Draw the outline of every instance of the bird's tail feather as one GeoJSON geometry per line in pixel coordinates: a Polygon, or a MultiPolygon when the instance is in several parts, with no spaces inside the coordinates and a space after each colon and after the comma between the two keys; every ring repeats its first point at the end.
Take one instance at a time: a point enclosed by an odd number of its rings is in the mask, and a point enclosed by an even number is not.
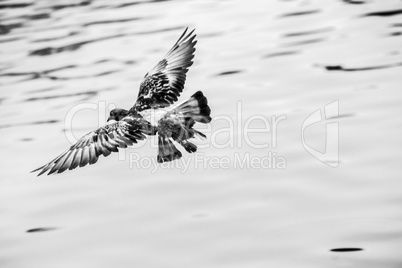
{"type": "Polygon", "coordinates": [[[211,110],[208,104],[207,98],[205,97],[201,91],[197,91],[196,93],[192,95],[189,99],[177,106],[174,110],[180,114],[183,118],[190,118],[196,122],[204,123],[208,123],[212,120],[210,116],[211,110]]]}
{"type": "Polygon", "coordinates": [[[160,163],[172,161],[176,159],[180,159],[182,156],[181,152],[177,149],[173,143],[170,138],[162,137],[164,136],[159,136],[158,139],[158,146],[159,146],[157,159],[158,163],[160,163]]]}
{"type": "Polygon", "coordinates": [[[199,135],[202,139],[207,137],[201,132],[193,129],[195,122],[208,123],[212,120],[210,115],[211,111],[206,98],[201,91],[198,91],[187,100],[174,108],[173,111],[178,114],[181,119],[182,123],[182,127],[180,135],[178,137],[174,137],[174,140],[178,141],[178,142],[194,137],[195,134],[199,135]]]}
{"type": "MultiPolygon", "coordinates": [[[[196,122],[203,123],[208,123],[212,120],[210,115],[211,111],[206,98],[201,91],[198,91],[187,100],[173,108],[170,112],[176,116],[181,120],[181,124],[178,123],[179,129],[172,132],[171,138],[183,146],[186,151],[190,153],[196,152],[197,146],[187,140],[197,135],[202,138],[206,138],[205,134],[192,128],[196,122]]],[[[170,161],[181,158],[181,154],[174,145],[171,139],[159,135],[159,145],[158,162],[160,163],[170,161]]]]}
{"type": "Polygon", "coordinates": [[[184,141],[180,141],[180,143],[185,149],[188,153],[192,153],[196,152],[197,148],[198,147],[194,144],[186,140],[182,140],[184,141]]]}

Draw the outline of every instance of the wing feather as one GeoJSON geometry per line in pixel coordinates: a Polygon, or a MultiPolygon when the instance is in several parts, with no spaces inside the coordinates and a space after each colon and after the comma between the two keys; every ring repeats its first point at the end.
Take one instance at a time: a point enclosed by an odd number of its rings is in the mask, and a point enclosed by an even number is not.
{"type": "Polygon", "coordinates": [[[129,116],[122,120],[105,126],[100,128],[85,135],[67,150],[63,153],[47,164],[31,172],[40,171],[38,176],[48,172],[48,175],[55,173],[61,173],[68,169],[70,170],[88,165],[94,164],[97,162],[100,155],[107,156],[111,154],[111,152],[118,152],[118,148],[124,148],[146,137],[141,133],[142,119],[129,116]]]}
{"type": "Polygon", "coordinates": [[[98,159],[98,154],[97,156],[95,144],[94,142],[89,145],[89,152],[90,156],[89,163],[91,165],[96,163],[98,159]]]}
{"type": "Polygon", "coordinates": [[[74,149],[73,151],[69,151],[67,155],[67,159],[66,160],[60,168],[59,167],[58,173],[61,173],[68,169],[72,162],[73,158],[73,154],[75,154],[75,153],[74,149]]]}
{"type": "Polygon", "coordinates": [[[68,158],[69,154],[69,152],[68,152],[64,154],[53,166],[49,173],[50,174],[51,174],[57,171],[58,170],[63,166],[65,162],[68,158]]]}
{"type": "Polygon", "coordinates": [[[193,63],[192,59],[194,58],[195,44],[196,44],[194,30],[186,34],[188,29],[187,27],[178,40],[161,61],[150,71],[146,74],[143,81],[140,86],[138,97],[133,109],[139,112],[143,110],[153,108],[153,109],[166,107],[177,101],[184,87],[186,76],[188,69],[193,63]]]}
{"type": "Polygon", "coordinates": [[[75,169],[75,168],[79,166],[79,164],[81,161],[82,148],[74,148],[73,151],[74,149],[74,154],[72,163],[69,168],[69,170],[75,169]]]}
{"type": "Polygon", "coordinates": [[[89,162],[89,150],[88,146],[84,146],[86,147],[82,147],[81,160],[79,166],[82,167],[86,166],[89,162]]]}
{"type": "Polygon", "coordinates": [[[100,153],[105,157],[106,157],[111,154],[111,151],[107,149],[107,148],[102,142],[102,134],[101,134],[98,139],[96,148],[98,148],[100,153]]]}

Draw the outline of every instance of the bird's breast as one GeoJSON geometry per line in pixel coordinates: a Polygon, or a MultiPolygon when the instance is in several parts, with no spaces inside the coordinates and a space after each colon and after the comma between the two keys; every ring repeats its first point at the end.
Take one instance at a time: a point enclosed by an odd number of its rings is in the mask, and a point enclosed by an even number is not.
{"type": "Polygon", "coordinates": [[[166,109],[162,108],[160,109],[148,109],[140,112],[140,114],[143,118],[149,122],[150,122],[153,127],[157,127],[158,125],[159,120],[160,120],[165,116],[167,112],[166,109]]]}

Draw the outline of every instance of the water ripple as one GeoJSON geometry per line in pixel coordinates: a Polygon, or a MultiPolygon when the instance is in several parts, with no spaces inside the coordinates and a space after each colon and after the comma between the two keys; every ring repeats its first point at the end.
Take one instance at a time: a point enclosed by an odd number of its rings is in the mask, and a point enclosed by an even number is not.
{"type": "Polygon", "coordinates": [[[399,63],[394,63],[390,64],[373,66],[363,67],[356,67],[352,68],[344,67],[341,65],[327,65],[321,66],[324,68],[329,71],[343,71],[347,72],[362,71],[368,71],[372,70],[381,69],[391,68],[398,67],[402,66],[402,62],[397,62],[399,63]]]}
{"type": "Polygon", "coordinates": [[[316,14],[321,12],[322,11],[317,9],[315,10],[311,10],[296,12],[282,14],[280,17],[285,17],[302,16],[307,15],[316,14]]]}
{"type": "Polygon", "coordinates": [[[12,4],[0,4],[0,9],[7,9],[22,8],[27,7],[32,5],[32,3],[16,3],[12,4]]]}
{"type": "Polygon", "coordinates": [[[326,33],[330,32],[334,30],[335,29],[331,27],[327,27],[325,28],[316,29],[312,30],[304,31],[289,33],[283,35],[283,37],[295,37],[309,35],[322,33],[326,33]]]}
{"type": "Polygon", "coordinates": [[[385,17],[398,15],[402,14],[402,9],[397,9],[399,10],[394,10],[382,11],[366,13],[367,14],[361,15],[364,17],[372,16],[376,16],[385,17]]]}

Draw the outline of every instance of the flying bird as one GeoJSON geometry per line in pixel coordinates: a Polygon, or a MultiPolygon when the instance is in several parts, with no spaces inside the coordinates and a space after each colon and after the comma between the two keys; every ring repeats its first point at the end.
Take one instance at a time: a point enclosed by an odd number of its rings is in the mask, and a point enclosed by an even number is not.
{"type": "Polygon", "coordinates": [[[188,140],[196,136],[206,138],[205,134],[193,128],[195,122],[208,124],[211,120],[210,115],[211,111],[206,98],[201,91],[196,92],[187,100],[179,104],[172,105],[177,101],[184,87],[188,69],[193,63],[196,41],[194,31],[187,33],[187,27],[178,40],[159,63],[145,75],[141,83],[137,100],[129,110],[118,108],[111,110],[108,120],[108,124],[83,136],[67,150],[50,162],[32,171],[33,172],[40,171],[38,176],[48,172],[47,176],[56,172],[58,173],[96,163],[100,155],[107,156],[114,152],[118,152],[118,148],[124,148],[145,139],[147,135],[158,135],[158,148],[157,161],[161,163],[181,158],[182,154],[176,147],[173,141],[181,145],[187,152],[192,153],[196,152],[197,146],[188,140]]]}

